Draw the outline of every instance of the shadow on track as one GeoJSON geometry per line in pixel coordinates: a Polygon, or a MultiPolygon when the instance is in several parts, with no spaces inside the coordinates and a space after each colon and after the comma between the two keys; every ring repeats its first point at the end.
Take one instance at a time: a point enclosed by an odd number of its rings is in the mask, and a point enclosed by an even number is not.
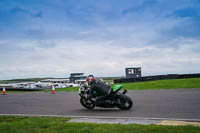
{"type": "Polygon", "coordinates": [[[117,108],[100,108],[90,109],[92,110],[88,109],[83,109],[85,108],[81,109],[78,109],[78,111],[85,112],[128,112],[133,111],[133,109],[127,110],[121,110],[117,108]]]}

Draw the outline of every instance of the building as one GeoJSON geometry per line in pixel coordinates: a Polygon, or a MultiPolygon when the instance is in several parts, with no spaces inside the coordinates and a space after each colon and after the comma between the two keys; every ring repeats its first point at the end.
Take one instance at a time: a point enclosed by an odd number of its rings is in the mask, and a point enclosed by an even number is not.
{"type": "Polygon", "coordinates": [[[69,79],[71,80],[69,81],[74,83],[78,82],[82,82],[86,81],[86,77],[88,76],[84,76],[84,73],[71,73],[69,79]]]}
{"type": "Polygon", "coordinates": [[[59,78],[57,79],[48,79],[42,80],[39,82],[48,83],[61,83],[62,84],[71,82],[70,81],[70,79],[68,78],[59,78]]]}
{"type": "Polygon", "coordinates": [[[125,68],[126,78],[138,78],[142,76],[141,73],[141,67],[136,67],[134,68],[125,68]]]}

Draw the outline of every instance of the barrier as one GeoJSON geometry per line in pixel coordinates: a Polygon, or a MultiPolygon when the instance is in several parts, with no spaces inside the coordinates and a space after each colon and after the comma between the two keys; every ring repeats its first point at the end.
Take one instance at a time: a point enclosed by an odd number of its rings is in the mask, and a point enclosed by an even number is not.
{"type": "Polygon", "coordinates": [[[135,82],[150,81],[159,80],[172,79],[176,79],[191,78],[198,78],[200,77],[200,73],[195,73],[197,74],[172,74],[162,75],[148,76],[136,78],[126,78],[118,79],[114,80],[114,83],[126,83],[135,82]]]}

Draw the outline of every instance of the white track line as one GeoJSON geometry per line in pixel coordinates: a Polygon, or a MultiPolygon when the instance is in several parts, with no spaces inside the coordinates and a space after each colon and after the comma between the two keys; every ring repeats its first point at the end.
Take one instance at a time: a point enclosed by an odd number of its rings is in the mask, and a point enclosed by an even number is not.
{"type": "Polygon", "coordinates": [[[37,117],[43,117],[41,116],[46,117],[63,117],[78,118],[84,118],[99,119],[135,119],[140,120],[138,119],[143,120],[170,120],[185,121],[195,121],[200,122],[200,119],[188,119],[172,118],[153,118],[149,117],[151,118],[147,117],[110,117],[94,116],[79,116],[63,115],[41,115],[25,114],[0,114],[0,116],[22,116],[37,117]]]}

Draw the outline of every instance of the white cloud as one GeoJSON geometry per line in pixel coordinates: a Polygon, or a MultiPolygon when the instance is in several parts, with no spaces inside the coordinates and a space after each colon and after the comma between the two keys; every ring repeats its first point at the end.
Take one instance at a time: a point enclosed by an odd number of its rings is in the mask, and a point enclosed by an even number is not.
{"type": "Polygon", "coordinates": [[[169,41],[170,44],[176,43],[179,47],[175,49],[176,48],[170,47],[161,47],[158,45],[138,46],[126,47],[120,44],[114,46],[112,41],[97,41],[65,40],[54,40],[55,45],[53,47],[49,47],[45,48],[34,44],[37,42],[29,42],[31,47],[27,49],[26,41],[20,43],[20,48],[26,50],[16,51],[12,51],[12,55],[8,54],[0,57],[1,61],[0,74],[0,79],[12,78],[35,77],[66,77],[72,72],[83,72],[87,74],[93,74],[99,76],[120,76],[124,75],[124,67],[136,67],[141,66],[143,75],[165,74],[172,73],[193,73],[200,72],[200,54],[197,52],[193,52],[197,49],[199,49],[200,43],[198,40],[186,39],[182,38],[175,41],[169,41]]]}

